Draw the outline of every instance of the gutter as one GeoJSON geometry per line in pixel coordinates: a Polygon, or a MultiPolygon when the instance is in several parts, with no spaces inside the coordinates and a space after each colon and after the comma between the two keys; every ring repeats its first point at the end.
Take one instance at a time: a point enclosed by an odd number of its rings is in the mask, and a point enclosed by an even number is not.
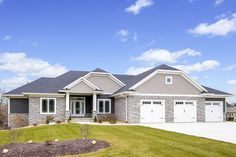
{"type": "Polygon", "coordinates": [[[128,122],[128,100],[127,96],[124,96],[122,92],[121,95],[121,97],[125,98],[125,103],[126,113],[126,117],[125,120],[127,124],[128,122]]]}

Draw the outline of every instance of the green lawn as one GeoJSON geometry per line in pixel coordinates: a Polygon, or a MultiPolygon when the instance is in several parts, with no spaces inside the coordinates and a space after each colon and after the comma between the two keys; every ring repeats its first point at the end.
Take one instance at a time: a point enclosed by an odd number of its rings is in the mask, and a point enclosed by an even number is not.
{"type": "MultiPolygon", "coordinates": [[[[236,145],[207,139],[190,136],[185,135],[161,130],[148,128],[137,126],[93,126],[90,138],[105,140],[111,143],[112,147],[95,153],[82,155],[85,156],[101,157],[106,156],[135,156],[139,157],[150,156],[161,156],[172,157],[180,156],[193,157],[198,156],[205,157],[203,156],[216,157],[224,157],[236,156],[236,145]]],[[[42,126],[23,129],[21,141],[25,142],[29,140],[38,141],[44,141],[48,139],[58,139],[62,140],[71,139],[81,138],[79,126],[78,124],[57,124],[59,125],[47,126],[42,126]]],[[[0,131],[0,143],[4,144],[8,142],[7,133],[6,131],[0,131]]]]}

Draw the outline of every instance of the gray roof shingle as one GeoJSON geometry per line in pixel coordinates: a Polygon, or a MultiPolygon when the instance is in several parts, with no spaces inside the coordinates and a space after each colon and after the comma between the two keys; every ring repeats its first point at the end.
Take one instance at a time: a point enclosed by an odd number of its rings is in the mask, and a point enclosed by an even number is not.
{"type": "Polygon", "coordinates": [[[210,93],[224,95],[233,95],[229,93],[228,93],[218,90],[205,86],[202,85],[202,87],[206,89],[208,92],[205,93],[210,93]]]}
{"type": "MultiPolygon", "coordinates": [[[[55,78],[46,78],[44,77],[36,80],[32,82],[17,88],[5,94],[12,94],[33,93],[57,93],[66,86],[89,73],[89,71],[69,71],[55,78]]],[[[159,69],[160,70],[173,70],[180,71],[177,69],[163,64],[161,65],[153,68],[137,75],[130,75],[114,74],[114,76],[126,85],[114,93],[114,94],[129,90],[129,88],[136,84],[143,79],[155,71],[159,69]]],[[[226,94],[228,95],[229,93],[224,92],[211,88],[204,86],[202,86],[208,90],[208,93],[222,94],[226,94]]],[[[93,72],[107,72],[101,69],[97,68],[93,72]]]]}
{"type": "Polygon", "coordinates": [[[114,93],[114,94],[119,93],[124,91],[128,91],[130,87],[131,87],[136,84],[142,80],[146,77],[154,72],[159,69],[160,70],[174,70],[179,71],[178,69],[162,64],[162,65],[155,67],[149,70],[139,74],[134,77],[133,77],[129,80],[128,81],[126,85],[127,86],[125,86],[114,93]]]}

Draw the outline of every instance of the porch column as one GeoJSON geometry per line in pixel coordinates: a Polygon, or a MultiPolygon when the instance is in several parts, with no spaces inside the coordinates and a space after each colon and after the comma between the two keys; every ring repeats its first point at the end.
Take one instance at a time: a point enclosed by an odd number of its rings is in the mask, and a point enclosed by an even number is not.
{"type": "Polygon", "coordinates": [[[66,93],[66,111],[69,111],[69,93],[66,93]]]}
{"type": "Polygon", "coordinates": [[[67,91],[66,96],[66,110],[65,115],[65,119],[67,122],[70,116],[70,106],[69,108],[70,104],[70,100],[69,102],[70,98],[70,95],[67,91]]]}
{"type": "Polygon", "coordinates": [[[97,94],[95,93],[93,93],[93,109],[92,116],[93,118],[97,116],[97,94]]]}

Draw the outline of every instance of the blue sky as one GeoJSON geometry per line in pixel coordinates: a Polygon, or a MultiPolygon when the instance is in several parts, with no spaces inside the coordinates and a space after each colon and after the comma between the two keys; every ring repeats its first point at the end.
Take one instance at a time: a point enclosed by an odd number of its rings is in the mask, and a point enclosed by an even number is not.
{"type": "Polygon", "coordinates": [[[43,76],[56,76],[68,70],[92,70],[98,67],[102,68],[113,73],[125,73],[134,74],[163,63],[169,65],[177,67],[184,70],[201,84],[207,85],[218,89],[227,91],[236,94],[236,14],[236,0],[176,0],[172,1],[164,0],[102,0],[98,1],[92,0],[43,0],[0,0],[0,87],[6,90],[9,90],[15,87],[43,76]]]}

